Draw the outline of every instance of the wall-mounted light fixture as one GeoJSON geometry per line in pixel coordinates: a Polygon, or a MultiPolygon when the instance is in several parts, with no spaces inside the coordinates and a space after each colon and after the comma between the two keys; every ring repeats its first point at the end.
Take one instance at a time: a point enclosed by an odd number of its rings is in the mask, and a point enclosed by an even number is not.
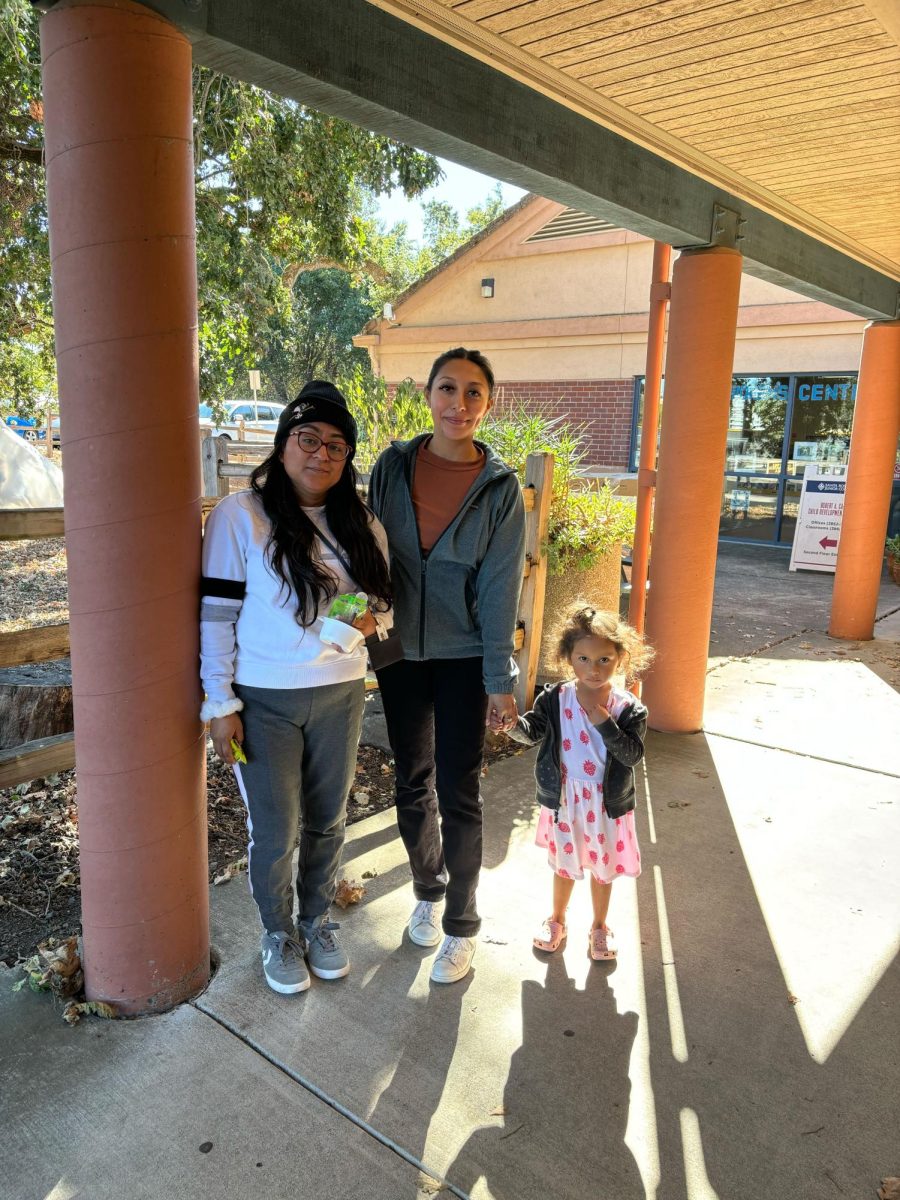
{"type": "Polygon", "coordinates": [[[481,294],[483,298],[494,298],[494,278],[483,278],[481,281],[481,294]]]}
{"type": "Polygon", "coordinates": [[[394,321],[394,311],[391,303],[385,302],[383,306],[383,318],[389,321],[394,321]]]}

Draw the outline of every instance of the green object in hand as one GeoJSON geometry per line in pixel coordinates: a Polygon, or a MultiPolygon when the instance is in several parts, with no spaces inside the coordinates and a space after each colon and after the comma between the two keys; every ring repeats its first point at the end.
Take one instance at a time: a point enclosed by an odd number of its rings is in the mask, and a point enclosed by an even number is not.
{"type": "Polygon", "coordinates": [[[355,594],[343,594],[336,596],[328,611],[328,616],[346,623],[351,624],[366,611],[368,601],[364,592],[355,594]]]}
{"type": "Polygon", "coordinates": [[[235,737],[230,740],[230,745],[234,755],[235,761],[242,764],[246,764],[248,760],[240,744],[236,741],[235,737]]]}

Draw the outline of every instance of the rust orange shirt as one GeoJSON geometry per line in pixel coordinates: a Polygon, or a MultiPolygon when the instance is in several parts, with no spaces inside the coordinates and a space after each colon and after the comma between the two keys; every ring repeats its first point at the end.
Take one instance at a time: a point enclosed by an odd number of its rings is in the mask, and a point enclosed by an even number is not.
{"type": "Polygon", "coordinates": [[[427,553],[456,516],[465,496],[485,465],[485,457],[482,451],[476,461],[462,463],[441,458],[430,451],[424,442],[417,452],[413,481],[412,498],[422,550],[427,553]]]}

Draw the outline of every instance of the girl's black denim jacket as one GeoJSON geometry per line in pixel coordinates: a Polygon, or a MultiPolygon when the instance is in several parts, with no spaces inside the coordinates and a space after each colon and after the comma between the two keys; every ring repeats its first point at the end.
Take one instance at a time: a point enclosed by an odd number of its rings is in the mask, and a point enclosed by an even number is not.
{"type": "MultiPolygon", "coordinates": [[[[610,717],[595,727],[603,739],[607,753],[603,782],[604,804],[609,817],[618,818],[633,810],[635,805],[634,765],[643,758],[648,713],[646,707],[633,697],[616,719],[610,717]]],[[[561,737],[559,692],[563,684],[547,685],[536,698],[533,710],[519,717],[509,736],[526,746],[541,743],[535,765],[537,797],[541,805],[555,811],[559,810],[562,785],[560,750],[561,737]]]]}

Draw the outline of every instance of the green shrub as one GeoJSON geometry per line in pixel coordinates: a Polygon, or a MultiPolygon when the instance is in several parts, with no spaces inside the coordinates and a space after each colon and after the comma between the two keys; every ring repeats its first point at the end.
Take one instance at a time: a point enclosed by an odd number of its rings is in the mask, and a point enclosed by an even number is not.
{"type": "Polygon", "coordinates": [[[350,408],[357,420],[359,431],[358,447],[355,462],[358,469],[364,472],[370,470],[379,454],[395,439],[406,440],[431,427],[430,411],[423,395],[411,378],[398,383],[394,396],[390,395],[387,384],[382,377],[375,377],[364,367],[357,364],[352,372],[337,379],[336,384],[347,400],[350,408]]]}
{"type": "Polygon", "coordinates": [[[635,507],[629,499],[618,497],[607,484],[592,487],[577,472],[585,457],[583,425],[576,425],[541,408],[527,409],[521,401],[515,400],[510,408],[496,415],[492,412],[483,427],[482,437],[517,473],[524,484],[526,459],[530,453],[551,452],[554,456],[553,492],[548,525],[547,555],[549,574],[561,574],[571,570],[588,570],[611,550],[632,542],[635,525],[635,507]]]}

